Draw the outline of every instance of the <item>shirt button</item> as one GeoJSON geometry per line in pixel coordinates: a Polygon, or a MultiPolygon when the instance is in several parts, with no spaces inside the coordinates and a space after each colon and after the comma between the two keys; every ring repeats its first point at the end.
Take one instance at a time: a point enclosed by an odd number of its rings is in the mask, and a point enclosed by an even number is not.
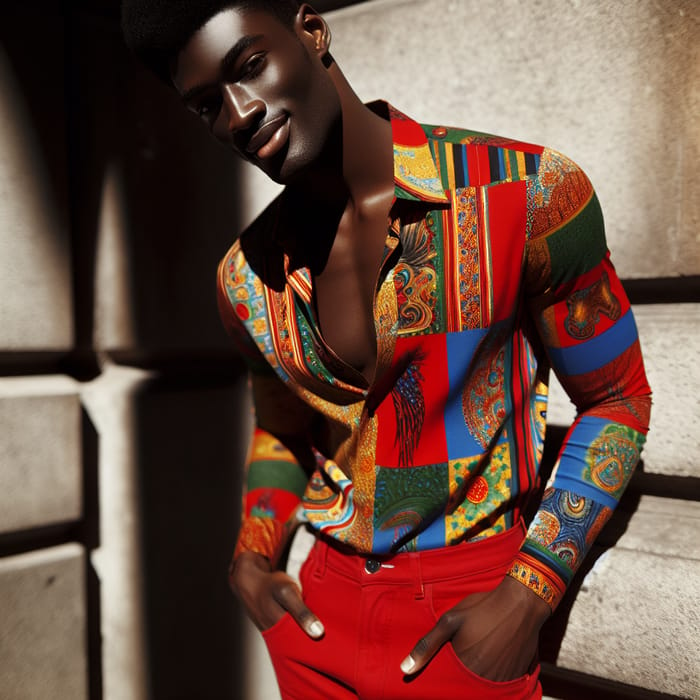
{"type": "Polygon", "coordinates": [[[378,560],[374,559],[367,559],[365,563],[365,571],[370,574],[374,574],[381,568],[381,564],[378,560]]]}

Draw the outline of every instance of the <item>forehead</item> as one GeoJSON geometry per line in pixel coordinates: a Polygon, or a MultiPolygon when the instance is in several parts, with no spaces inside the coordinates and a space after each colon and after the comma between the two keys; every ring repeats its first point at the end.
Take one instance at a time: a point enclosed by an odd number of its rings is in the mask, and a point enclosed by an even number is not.
{"type": "Polygon", "coordinates": [[[231,60],[254,46],[261,46],[268,49],[272,46],[281,47],[292,37],[292,32],[273,14],[260,10],[234,8],[226,8],[210,18],[198,31],[193,34],[174,60],[172,75],[175,86],[182,93],[203,82],[215,82],[225,59],[231,60]]]}

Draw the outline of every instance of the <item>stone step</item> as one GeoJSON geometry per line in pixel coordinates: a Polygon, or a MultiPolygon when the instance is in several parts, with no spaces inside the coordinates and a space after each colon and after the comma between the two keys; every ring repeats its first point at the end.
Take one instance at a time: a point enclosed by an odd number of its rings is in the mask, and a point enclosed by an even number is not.
{"type": "Polygon", "coordinates": [[[567,596],[543,632],[543,659],[555,663],[557,667],[684,698],[700,698],[700,548],[698,537],[700,529],[700,503],[642,496],[623,533],[611,549],[595,547],[590,556],[594,559],[585,563],[588,573],[572,583],[575,600],[567,596]]]}

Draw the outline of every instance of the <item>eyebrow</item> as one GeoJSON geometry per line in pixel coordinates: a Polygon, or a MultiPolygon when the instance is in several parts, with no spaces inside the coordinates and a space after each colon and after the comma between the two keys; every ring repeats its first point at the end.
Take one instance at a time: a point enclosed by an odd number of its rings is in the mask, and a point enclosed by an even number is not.
{"type": "MultiPolygon", "coordinates": [[[[229,50],[221,60],[220,67],[221,73],[226,73],[237,61],[242,53],[252,46],[256,42],[264,35],[247,35],[240,38],[229,50]]],[[[190,101],[202,92],[208,89],[209,85],[198,85],[186,91],[181,98],[184,103],[190,101]]]]}

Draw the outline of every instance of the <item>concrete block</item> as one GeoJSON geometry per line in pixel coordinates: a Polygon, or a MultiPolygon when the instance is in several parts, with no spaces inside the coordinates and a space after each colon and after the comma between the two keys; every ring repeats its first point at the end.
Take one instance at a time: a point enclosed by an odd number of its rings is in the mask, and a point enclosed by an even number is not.
{"type": "Polygon", "coordinates": [[[87,699],[86,624],[86,600],[84,586],[85,559],[83,549],[75,543],[0,559],[0,678],[0,696],[5,700],[87,699]]]}
{"type": "MultiPolygon", "coordinates": [[[[637,551],[619,546],[603,554],[586,577],[573,605],[557,660],[556,666],[685,698],[700,697],[700,561],[696,558],[685,558],[637,551]]],[[[684,525],[680,521],[674,531],[684,525]]]]}
{"type": "Polygon", "coordinates": [[[60,17],[50,18],[50,12],[35,14],[31,22],[32,50],[19,51],[25,37],[14,13],[8,13],[6,6],[3,11],[0,51],[0,209],[0,323],[1,330],[0,351],[63,351],[71,348],[73,340],[73,322],[70,247],[66,222],[65,91],[63,66],[55,65],[65,54],[60,17]],[[55,66],[51,80],[46,81],[38,68],[39,63],[55,66]]]}
{"type": "Polygon", "coordinates": [[[216,267],[239,231],[238,159],[231,151],[220,147],[195,116],[184,110],[176,93],[161,84],[130,56],[116,27],[97,18],[97,13],[77,12],[72,25],[72,50],[79,59],[72,66],[73,78],[90,97],[73,117],[76,147],[84,157],[75,161],[75,177],[82,196],[93,203],[98,215],[77,211],[78,243],[94,251],[94,312],[94,344],[100,350],[120,353],[127,358],[197,351],[227,352],[231,346],[218,318],[215,291],[216,267]]]}
{"type": "MultiPolygon", "coordinates": [[[[648,378],[653,394],[653,403],[650,430],[643,453],[645,472],[673,476],[687,476],[700,477],[700,433],[696,425],[700,412],[700,375],[696,369],[700,364],[700,304],[681,304],[677,305],[651,305],[639,306],[634,309],[648,378]]],[[[548,419],[552,424],[569,425],[575,416],[575,410],[558,382],[552,376],[551,399],[548,411],[548,419]]]]}
{"type": "Polygon", "coordinates": [[[700,411],[700,304],[680,304],[675,306],[653,305],[635,308],[642,348],[645,358],[648,380],[653,392],[651,428],[644,451],[645,471],[670,475],[700,477],[700,432],[697,427],[700,411]]]}
{"type": "Polygon", "coordinates": [[[697,502],[643,495],[630,519],[624,532],[616,543],[614,548],[672,558],[700,560],[700,540],[697,535],[700,530],[700,503],[697,502]]]}
{"type": "Polygon", "coordinates": [[[100,546],[90,554],[101,583],[102,646],[103,652],[102,677],[105,697],[111,700],[144,700],[152,698],[238,698],[242,695],[244,650],[239,609],[226,581],[239,521],[240,497],[240,472],[247,448],[250,413],[244,378],[204,380],[158,378],[143,371],[107,364],[102,374],[84,389],[84,402],[100,436],[100,546]]]}
{"type": "Polygon", "coordinates": [[[0,510],[0,533],[80,519],[82,511],[82,461],[81,406],[75,383],[65,377],[0,378],[0,510]]]}

